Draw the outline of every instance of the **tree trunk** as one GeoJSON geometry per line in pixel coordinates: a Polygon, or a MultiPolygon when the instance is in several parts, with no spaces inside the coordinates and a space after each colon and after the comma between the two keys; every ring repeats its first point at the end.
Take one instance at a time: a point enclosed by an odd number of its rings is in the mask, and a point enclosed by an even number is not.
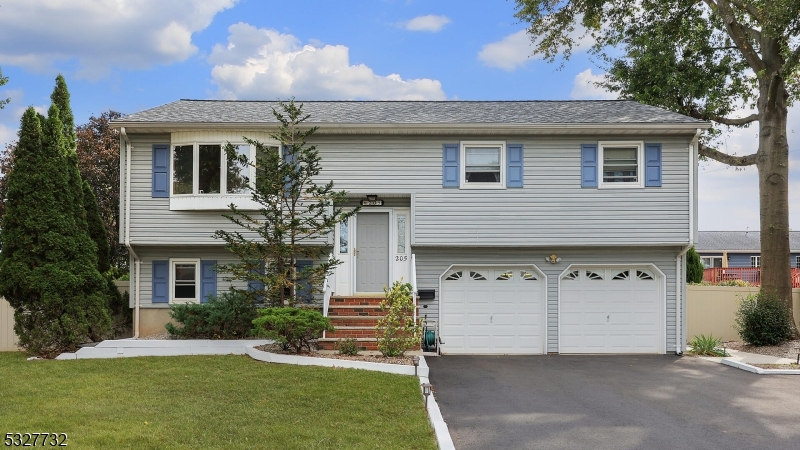
{"type": "MultiPolygon", "coordinates": [[[[760,117],[759,147],[757,165],[759,176],[760,210],[761,270],[761,293],[774,294],[787,303],[791,313],[792,307],[792,296],[790,260],[788,186],[788,159],[787,122],[788,114],[787,103],[788,93],[780,75],[762,77],[760,81],[760,95],[758,106],[760,117]],[[770,92],[770,83],[778,83],[770,92]]],[[[776,45],[772,48],[776,52],[769,55],[768,46],[762,46],[769,73],[779,74],[775,67],[770,67],[772,61],[776,66],[782,62],[776,45]]]]}

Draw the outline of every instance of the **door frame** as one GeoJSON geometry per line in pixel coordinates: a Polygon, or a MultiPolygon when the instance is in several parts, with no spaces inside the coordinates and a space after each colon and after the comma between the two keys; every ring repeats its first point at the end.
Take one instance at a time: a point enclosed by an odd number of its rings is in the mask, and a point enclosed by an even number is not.
{"type": "Polygon", "coordinates": [[[438,292],[439,296],[437,321],[438,328],[441,333],[441,319],[443,315],[443,305],[446,303],[442,295],[442,284],[445,276],[448,272],[457,268],[466,268],[473,267],[480,268],[501,269],[508,268],[515,269],[524,268],[528,269],[532,268],[541,278],[542,312],[543,322],[542,345],[542,354],[548,355],[548,278],[545,272],[540,269],[536,264],[512,263],[514,264],[491,264],[468,263],[464,264],[452,264],[445,269],[438,277],[438,292]]]}
{"type": "Polygon", "coordinates": [[[394,279],[393,261],[396,254],[396,227],[392,226],[394,219],[394,209],[389,207],[370,207],[365,210],[364,208],[352,217],[352,234],[350,237],[352,244],[353,254],[351,254],[351,291],[353,295],[366,294],[375,294],[379,292],[359,292],[357,284],[357,260],[358,256],[354,253],[357,249],[358,215],[362,213],[388,213],[388,244],[389,248],[387,264],[388,264],[388,282],[390,287],[394,279]]]}
{"type": "Polygon", "coordinates": [[[667,328],[666,324],[667,316],[666,312],[667,294],[667,278],[665,274],[659,267],[652,263],[606,264],[589,264],[571,264],[558,275],[557,306],[558,304],[557,316],[558,353],[561,354],[561,346],[562,342],[561,335],[562,328],[560,319],[561,317],[561,293],[562,279],[564,275],[576,269],[582,269],[595,267],[605,269],[615,269],[613,268],[625,269],[646,268],[651,270],[659,277],[659,296],[661,299],[659,310],[659,337],[658,354],[666,354],[666,350],[667,346],[666,341],[667,338],[666,333],[667,328]]]}

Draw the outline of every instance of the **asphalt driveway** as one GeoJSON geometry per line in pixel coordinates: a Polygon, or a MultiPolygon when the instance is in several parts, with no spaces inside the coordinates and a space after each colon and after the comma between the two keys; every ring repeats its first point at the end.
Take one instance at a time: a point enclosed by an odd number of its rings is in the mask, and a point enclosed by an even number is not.
{"type": "Polygon", "coordinates": [[[649,449],[795,449],[800,448],[800,376],[761,376],[695,358],[669,356],[446,356],[427,359],[436,396],[458,450],[475,449],[649,449]]]}

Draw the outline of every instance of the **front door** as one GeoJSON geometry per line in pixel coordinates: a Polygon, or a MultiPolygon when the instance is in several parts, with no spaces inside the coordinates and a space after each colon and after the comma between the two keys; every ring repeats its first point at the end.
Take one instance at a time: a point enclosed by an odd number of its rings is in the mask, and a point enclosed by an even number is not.
{"type": "Polygon", "coordinates": [[[356,248],[356,292],[382,292],[384,287],[389,284],[389,212],[375,213],[357,213],[356,248]]]}

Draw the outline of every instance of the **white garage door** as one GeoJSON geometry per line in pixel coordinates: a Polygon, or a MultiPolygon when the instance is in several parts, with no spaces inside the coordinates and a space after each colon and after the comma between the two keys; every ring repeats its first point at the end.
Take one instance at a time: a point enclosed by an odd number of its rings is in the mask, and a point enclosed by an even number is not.
{"type": "Polygon", "coordinates": [[[614,268],[585,267],[571,270],[561,276],[559,303],[559,353],[664,353],[662,325],[662,306],[664,302],[660,279],[651,269],[638,267],[614,268]]]}
{"type": "Polygon", "coordinates": [[[442,278],[440,297],[440,335],[443,342],[441,346],[443,353],[492,354],[543,354],[545,349],[544,278],[531,267],[518,267],[511,266],[499,268],[473,267],[459,267],[450,269],[442,278]]]}

